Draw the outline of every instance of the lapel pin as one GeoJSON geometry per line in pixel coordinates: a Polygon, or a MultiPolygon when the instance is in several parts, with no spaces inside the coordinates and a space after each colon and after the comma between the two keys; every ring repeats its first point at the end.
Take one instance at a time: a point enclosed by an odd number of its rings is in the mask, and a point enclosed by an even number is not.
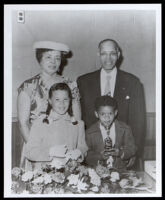
{"type": "Polygon", "coordinates": [[[126,96],[126,99],[130,99],[130,96],[126,96]]]}

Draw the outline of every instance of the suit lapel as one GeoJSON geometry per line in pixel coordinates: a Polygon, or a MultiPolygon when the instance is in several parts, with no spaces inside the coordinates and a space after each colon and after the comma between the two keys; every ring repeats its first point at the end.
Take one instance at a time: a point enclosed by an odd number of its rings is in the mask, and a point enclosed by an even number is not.
{"type": "Polygon", "coordinates": [[[121,94],[122,79],[121,72],[121,71],[117,69],[116,81],[115,85],[114,98],[119,99],[121,94]]]}
{"type": "Polygon", "coordinates": [[[100,74],[101,70],[99,70],[95,72],[95,77],[93,81],[94,81],[94,84],[91,85],[95,88],[94,89],[93,91],[96,91],[96,96],[100,96],[101,95],[101,91],[100,78],[100,74]]]}

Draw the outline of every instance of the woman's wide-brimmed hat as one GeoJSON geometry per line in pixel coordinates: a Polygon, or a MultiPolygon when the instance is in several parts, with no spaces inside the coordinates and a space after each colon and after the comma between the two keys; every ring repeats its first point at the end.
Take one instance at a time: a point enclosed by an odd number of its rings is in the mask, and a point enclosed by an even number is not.
{"type": "Polygon", "coordinates": [[[64,52],[62,53],[66,54],[70,51],[69,47],[65,44],[56,42],[48,41],[37,41],[39,42],[35,42],[33,46],[33,49],[49,49],[64,52]]]}

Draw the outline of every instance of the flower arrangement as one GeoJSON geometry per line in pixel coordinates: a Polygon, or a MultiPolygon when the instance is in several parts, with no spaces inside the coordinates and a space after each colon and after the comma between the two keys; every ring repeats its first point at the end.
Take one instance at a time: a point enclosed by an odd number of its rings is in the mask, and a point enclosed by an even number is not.
{"type": "Polygon", "coordinates": [[[12,169],[12,185],[11,189],[12,193],[19,194],[67,194],[71,193],[78,194],[82,193],[86,194],[91,193],[126,193],[130,190],[134,189],[135,192],[139,185],[144,184],[141,178],[137,178],[136,174],[135,172],[127,173],[122,173],[114,169],[113,168],[109,169],[98,163],[97,167],[94,169],[82,164],[82,158],[80,160],[81,154],[78,149],[67,152],[65,161],[56,160],[52,160],[49,164],[45,164],[40,167],[42,168],[32,171],[26,171],[23,169],[16,167],[12,169]]]}

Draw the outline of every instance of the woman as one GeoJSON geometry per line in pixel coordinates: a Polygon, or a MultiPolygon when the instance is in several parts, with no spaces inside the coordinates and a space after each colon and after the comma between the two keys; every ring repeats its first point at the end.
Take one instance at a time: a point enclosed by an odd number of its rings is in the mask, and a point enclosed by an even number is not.
{"type": "MultiPolygon", "coordinates": [[[[63,82],[67,83],[70,88],[72,92],[72,96],[73,100],[72,104],[74,117],[80,120],[81,116],[79,98],[79,94],[76,83],[69,80],[58,74],[62,59],[62,55],[63,56],[69,53],[69,49],[67,45],[60,43],[48,41],[42,41],[34,43],[34,48],[36,52],[36,57],[39,64],[41,68],[41,73],[27,80],[19,87],[18,92],[18,99],[17,103],[18,113],[18,120],[21,132],[25,143],[27,143],[30,129],[34,119],[37,119],[41,114],[45,113],[48,103],[48,92],[51,86],[55,83],[63,82]]],[[[21,158],[20,167],[24,167],[28,162],[25,163],[24,150],[24,145],[21,158]]]]}

